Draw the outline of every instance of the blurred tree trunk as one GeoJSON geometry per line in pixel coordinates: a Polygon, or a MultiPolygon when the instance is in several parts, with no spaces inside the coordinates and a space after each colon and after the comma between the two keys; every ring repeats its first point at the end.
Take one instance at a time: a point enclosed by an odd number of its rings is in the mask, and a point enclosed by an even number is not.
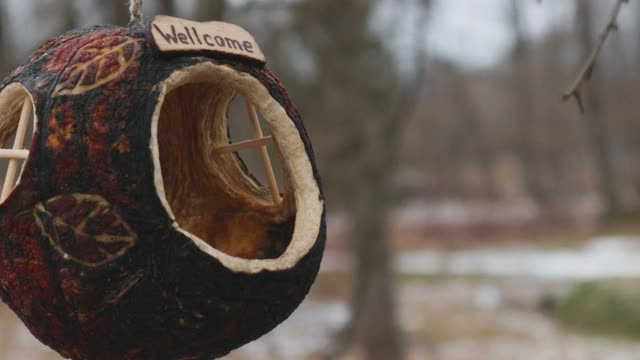
{"type": "Polygon", "coordinates": [[[160,14],[174,16],[176,15],[175,6],[174,0],[158,0],[158,13],[160,14]]]}
{"type": "Polygon", "coordinates": [[[356,263],[354,295],[351,306],[351,315],[352,339],[341,339],[345,341],[360,340],[365,359],[376,360],[402,359],[404,351],[399,328],[397,324],[395,283],[392,265],[392,252],[388,243],[388,228],[387,224],[389,208],[387,196],[389,184],[384,174],[389,168],[363,168],[362,171],[369,172],[370,177],[359,179],[363,182],[355,188],[351,209],[353,224],[352,240],[357,258],[356,263]]]}
{"type": "MultiPolygon", "coordinates": [[[[526,180],[526,187],[529,197],[545,210],[550,208],[550,201],[553,196],[545,186],[545,177],[547,173],[546,162],[541,157],[541,151],[543,147],[540,128],[545,125],[539,114],[536,93],[536,76],[532,48],[526,34],[527,24],[521,6],[522,0],[511,0],[511,24],[515,37],[515,43],[512,60],[515,72],[512,77],[514,104],[513,121],[517,122],[516,127],[515,145],[519,153],[523,168],[527,169],[526,180]]],[[[546,211],[541,215],[546,216],[546,211]]]]}
{"type": "Polygon", "coordinates": [[[62,0],[62,6],[59,8],[62,12],[62,22],[63,30],[66,31],[76,28],[78,24],[77,21],[77,12],[75,8],[74,1],[72,0],[62,0]]]}
{"type": "Polygon", "coordinates": [[[223,20],[226,10],[226,4],[225,0],[198,0],[196,7],[195,19],[201,21],[219,21],[223,20]]]}
{"type": "MultiPolygon", "coordinates": [[[[633,66],[634,71],[636,76],[640,75],[640,67],[637,66],[637,64],[640,63],[640,38],[635,39],[635,44],[634,48],[635,52],[634,56],[635,64],[636,66],[633,66]]],[[[640,33],[640,6],[636,4],[636,10],[634,18],[635,23],[635,27],[634,28],[636,32],[636,33],[640,33]]]]}
{"type": "MultiPolygon", "coordinates": [[[[586,109],[584,117],[589,144],[588,144],[594,157],[596,168],[600,177],[600,193],[604,201],[606,221],[610,221],[620,214],[620,209],[616,189],[616,178],[615,169],[609,136],[609,130],[604,118],[603,97],[600,92],[603,88],[603,76],[597,68],[593,73],[590,81],[585,84],[583,91],[584,102],[586,109]]],[[[576,18],[578,22],[579,40],[582,58],[587,59],[595,44],[593,17],[593,10],[590,1],[576,1],[576,18]]]]}
{"type": "Polygon", "coordinates": [[[9,68],[11,61],[8,54],[12,54],[8,40],[6,23],[7,19],[7,14],[6,3],[2,2],[0,5],[0,71],[2,79],[9,70],[9,68]]]}
{"type": "MultiPolygon", "coordinates": [[[[396,293],[388,226],[389,214],[394,202],[396,193],[391,179],[399,166],[399,149],[406,126],[420,97],[424,67],[420,65],[419,74],[406,84],[395,71],[392,54],[383,45],[380,39],[370,31],[370,16],[377,2],[372,1],[340,0],[319,1],[306,0],[294,6],[296,24],[292,30],[312,55],[315,63],[315,81],[306,86],[301,84],[298,92],[305,95],[301,108],[305,110],[307,124],[311,132],[330,134],[326,141],[318,141],[326,182],[332,184],[328,200],[339,198],[352,219],[351,242],[355,258],[355,264],[350,323],[338,334],[332,348],[324,354],[326,358],[335,358],[354,345],[359,345],[365,359],[372,360],[404,359],[404,348],[396,314],[396,293]]],[[[423,47],[418,47],[415,51],[420,53],[423,47]]]]}
{"type": "Polygon", "coordinates": [[[125,26],[129,23],[130,19],[129,9],[128,2],[119,0],[117,1],[109,1],[108,3],[109,9],[107,10],[110,17],[109,22],[116,25],[121,26],[125,26]]]}

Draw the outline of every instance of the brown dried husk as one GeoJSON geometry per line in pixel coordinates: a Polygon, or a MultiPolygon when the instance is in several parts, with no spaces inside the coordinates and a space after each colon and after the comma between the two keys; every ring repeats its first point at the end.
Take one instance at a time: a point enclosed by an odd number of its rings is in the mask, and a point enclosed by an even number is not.
{"type": "Polygon", "coordinates": [[[35,336],[67,358],[81,359],[207,359],[221,356],[269,331],[286,318],[305,297],[319,269],[325,239],[324,201],[311,146],[298,114],[277,78],[266,68],[234,59],[199,56],[163,56],[150,46],[143,30],[105,26],[72,32],[45,44],[0,86],[0,142],[4,143],[16,128],[21,104],[27,96],[34,104],[35,128],[30,153],[15,190],[0,208],[0,296],[15,311],[35,336]],[[284,173],[284,200],[276,204],[236,154],[214,154],[213,149],[228,142],[226,113],[233,96],[242,95],[256,105],[273,135],[284,173]]]}

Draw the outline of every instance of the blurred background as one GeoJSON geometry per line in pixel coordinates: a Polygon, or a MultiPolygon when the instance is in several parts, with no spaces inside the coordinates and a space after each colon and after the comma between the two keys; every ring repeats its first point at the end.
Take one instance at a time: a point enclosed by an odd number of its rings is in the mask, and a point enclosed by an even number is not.
{"type": "MultiPolygon", "coordinates": [[[[640,124],[636,99],[640,86],[640,2],[623,4],[617,23],[619,28],[606,42],[590,81],[581,90],[586,113],[560,98],[595,45],[617,0],[532,1],[528,0],[146,0],[146,20],[159,13],[200,20],[224,20],[242,25],[255,35],[269,59],[269,65],[283,81],[304,118],[316,152],[327,195],[329,238],[321,273],[307,301],[276,331],[226,357],[231,360],[292,359],[426,359],[443,360],[640,359],[640,165],[640,124]]],[[[4,77],[42,42],[72,28],[107,22],[126,26],[129,16],[124,0],[0,0],[0,70],[4,77]]],[[[60,358],[37,342],[3,304],[0,310],[0,360],[60,358]]]]}

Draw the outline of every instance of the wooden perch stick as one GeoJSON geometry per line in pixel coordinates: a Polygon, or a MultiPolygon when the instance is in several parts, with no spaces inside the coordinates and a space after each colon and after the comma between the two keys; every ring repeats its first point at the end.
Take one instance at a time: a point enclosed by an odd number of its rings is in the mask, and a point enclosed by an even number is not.
{"type": "Polygon", "coordinates": [[[582,102],[582,98],[580,90],[583,83],[590,78],[599,55],[610,33],[617,30],[617,19],[623,4],[628,2],[628,0],[617,0],[609,19],[604,29],[600,35],[596,46],[591,53],[584,64],[573,82],[564,93],[562,97],[565,101],[574,98],[581,112],[584,112],[584,107],[582,102]]]}
{"type": "MultiPolygon", "coordinates": [[[[14,141],[13,150],[22,150],[23,145],[26,132],[31,115],[32,105],[30,99],[27,97],[24,102],[21,113],[17,130],[14,141]]],[[[4,201],[13,189],[18,168],[19,159],[12,159],[9,163],[5,179],[0,197],[0,201],[4,201]]]]}
{"type": "Polygon", "coordinates": [[[242,150],[255,147],[264,146],[273,143],[273,139],[272,136],[268,136],[262,138],[244,141],[238,142],[224,146],[219,147],[213,151],[216,154],[223,154],[232,152],[236,152],[242,150]]]}
{"type": "MultiPolygon", "coordinates": [[[[268,152],[266,145],[262,145],[260,148],[261,156],[264,168],[265,174],[267,177],[274,202],[278,204],[281,200],[279,191],[274,172],[268,152]]],[[[256,108],[247,98],[246,100],[246,107],[253,126],[254,136],[258,139],[262,139],[264,136],[260,124],[256,108]]]]}

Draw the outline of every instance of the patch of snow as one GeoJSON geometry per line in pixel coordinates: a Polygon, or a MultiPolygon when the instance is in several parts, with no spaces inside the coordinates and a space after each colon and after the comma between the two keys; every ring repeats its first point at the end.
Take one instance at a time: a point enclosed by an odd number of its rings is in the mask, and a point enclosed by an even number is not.
{"type": "Polygon", "coordinates": [[[594,238],[582,248],[558,250],[527,247],[512,249],[496,249],[464,250],[447,252],[431,250],[415,251],[399,254],[396,259],[397,270],[404,274],[440,274],[463,275],[507,276],[553,278],[592,279],[640,277],[640,247],[638,238],[630,237],[608,236],[594,238]]]}

